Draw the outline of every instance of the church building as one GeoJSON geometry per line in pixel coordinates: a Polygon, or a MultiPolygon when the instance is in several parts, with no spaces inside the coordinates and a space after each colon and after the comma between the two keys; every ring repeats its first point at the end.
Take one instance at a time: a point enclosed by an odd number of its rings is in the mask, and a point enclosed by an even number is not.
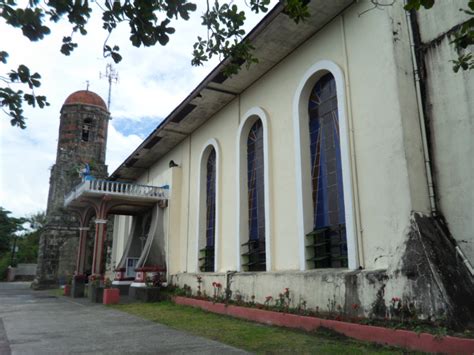
{"type": "MultiPolygon", "coordinates": [[[[323,310],[336,304],[348,313],[354,311],[361,316],[385,318],[392,298],[399,298],[416,307],[420,317],[433,320],[444,317],[456,325],[474,319],[474,294],[473,273],[474,251],[473,198],[474,184],[472,124],[474,78],[470,73],[454,73],[450,61],[458,55],[449,43],[455,27],[468,19],[454,6],[442,1],[429,11],[406,13],[401,1],[373,11],[371,1],[317,0],[309,2],[310,19],[295,25],[279,3],[247,36],[259,61],[229,78],[223,72],[228,60],[224,60],[174,109],[106,180],[83,181],[66,196],[65,208],[81,210],[81,229],[95,216],[96,232],[91,276],[109,275],[123,292],[145,286],[146,277],[159,277],[162,282],[213,295],[213,283],[220,282],[228,297],[263,303],[268,296],[275,298],[288,287],[293,305],[323,310]],[[105,271],[103,242],[106,221],[114,219],[111,268],[105,271]]],[[[76,258],[76,280],[90,267],[83,257],[87,235],[82,233],[76,258]]],[[[96,107],[105,121],[108,114],[105,107],[96,107]]]]}

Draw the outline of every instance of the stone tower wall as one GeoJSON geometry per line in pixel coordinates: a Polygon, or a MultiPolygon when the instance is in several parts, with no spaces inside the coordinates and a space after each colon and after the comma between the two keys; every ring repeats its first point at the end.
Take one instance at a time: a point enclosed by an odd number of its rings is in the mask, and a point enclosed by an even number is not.
{"type": "MultiPolygon", "coordinates": [[[[76,254],[78,242],[78,230],[79,224],[76,217],[64,208],[64,197],[75,186],[81,182],[80,172],[88,162],[93,176],[100,179],[107,178],[107,168],[105,164],[107,136],[109,113],[104,107],[94,105],[73,103],[63,105],[61,112],[56,161],[51,170],[47,210],[47,225],[40,239],[37,274],[33,288],[43,288],[57,285],[58,281],[73,273],[75,268],[76,254]]],[[[93,237],[94,230],[92,227],[89,238],[93,237]]]]}
{"type": "Polygon", "coordinates": [[[86,163],[90,164],[91,170],[91,174],[98,178],[107,178],[107,167],[105,164],[105,158],[107,134],[108,122],[109,113],[98,107],[89,105],[79,105],[75,104],[63,106],[61,113],[56,161],[51,171],[50,186],[47,213],[49,214],[58,209],[62,208],[64,201],[64,196],[76,185],[81,181],[79,173],[86,163]],[[85,122],[89,118],[87,141],[83,137],[85,122]]]}

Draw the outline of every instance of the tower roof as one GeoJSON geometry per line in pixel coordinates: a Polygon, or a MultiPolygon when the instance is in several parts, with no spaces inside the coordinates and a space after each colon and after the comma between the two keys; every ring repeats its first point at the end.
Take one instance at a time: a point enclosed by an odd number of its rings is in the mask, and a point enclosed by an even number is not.
{"type": "Polygon", "coordinates": [[[63,105],[81,104],[97,106],[104,109],[104,110],[108,110],[106,105],[104,101],[100,96],[95,93],[91,91],[85,90],[81,90],[75,92],[68,96],[63,105]]]}

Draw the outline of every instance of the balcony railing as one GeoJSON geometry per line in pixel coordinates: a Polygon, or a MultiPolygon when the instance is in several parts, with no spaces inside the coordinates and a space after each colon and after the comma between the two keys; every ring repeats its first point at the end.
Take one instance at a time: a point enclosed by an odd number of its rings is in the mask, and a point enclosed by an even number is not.
{"type": "Polygon", "coordinates": [[[92,195],[97,194],[103,194],[127,197],[131,197],[148,198],[158,200],[163,200],[168,199],[169,191],[169,187],[160,187],[113,181],[103,180],[87,180],[74,187],[72,191],[65,196],[65,206],[69,205],[75,199],[84,194],[92,195]]]}

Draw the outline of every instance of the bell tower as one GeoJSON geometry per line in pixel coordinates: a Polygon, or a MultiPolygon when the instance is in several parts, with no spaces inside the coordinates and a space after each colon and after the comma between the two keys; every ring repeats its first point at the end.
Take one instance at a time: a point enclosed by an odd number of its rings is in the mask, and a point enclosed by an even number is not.
{"type": "Polygon", "coordinates": [[[56,161],[51,170],[47,210],[47,224],[43,233],[40,238],[37,273],[33,288],[45,288],[57,285],[59,278],[72,275],[75,265],[75,258],[78,240],[78,224],[75,216],[64,209],[64,197],[75,186],[81,182],[80,172],[87,164],[90,169],[90,174],[99,179],[107,178],[107,168],[105,161],[108,125],[110,116],[106,104],[100,96],[88,90],[80,90],[69,95],[62,106],[61,111],[56,161]]]}

